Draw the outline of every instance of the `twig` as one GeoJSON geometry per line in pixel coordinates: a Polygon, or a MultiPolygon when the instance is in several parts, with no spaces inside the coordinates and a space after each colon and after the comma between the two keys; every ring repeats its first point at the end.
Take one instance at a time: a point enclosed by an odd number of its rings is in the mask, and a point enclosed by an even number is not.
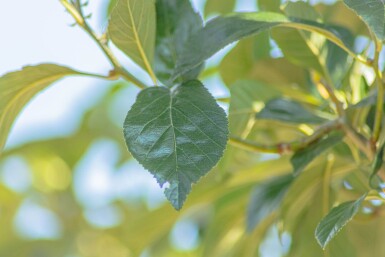
{"type": "Polygon", "coordinates": [[[83,14],[81,5],[80,0],[76,0],[75,5],[71,3],[66,0],[59,0],[62,4],[75,20],[78,25],[92,38],[104,53],[114,68],[114,72],[137,86],[142,89],[148,87],[129,72],[123,67],[121,65],[107,45],[103,42],[102,42],[91,28],[87,22],[83,14]]]}
{"type": "Polygon", "coordinates": [[[318,128],[313,134],[298,141],[280,143],[275,145],[268,145],[260,144],[244,139],[234,136],[230,136],[229,143],[240,148],[247,150],[256,152],[269,153],[283,154],[297,151],[306,147],[312,144],[320,139],[334,130],[338,130],[342,129],[343,125],[341,119],[336,119],[336,120],[328,122],[318,128]]]}
{"type": "Polygon", "coordinates": [[[323,79],[322,79],[319,81],[320,83],[325,89],[328,93],[331,100],[334,104],[336,108],[337,112],[337,114],[341,117],[343,117],[345,115],[345,111],[343,105],[343,103],[339,100],[335,94],[333,89],[330,84],[331,83],[331,79],[329,77],[328,82],[323,79]]]}
{"type": "Polygon", "coordinates": [[[383,97],[384,93],[384,87],[382,79],[382,74],[379,68],[379,56],[382,49],[382,43],[380,42],[375,38],[374,37],[376,47],[375,52],[375,54],[373,64],[373,68],[376,75],[376,79],[377,89],[378,90],[377,95],[376,108],[374,124],[373,132],[371,140],[371,142],[375,147],[379,138],[381,127],[383,115],[383,109],[384,101],[383,97]]]}

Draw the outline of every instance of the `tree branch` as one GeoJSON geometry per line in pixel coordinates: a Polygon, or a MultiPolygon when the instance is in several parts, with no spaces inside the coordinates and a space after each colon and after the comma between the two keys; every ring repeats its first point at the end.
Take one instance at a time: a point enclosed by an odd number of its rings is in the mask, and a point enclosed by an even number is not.
{"type": "Polygon", "coordinates": [[[62,4],[75,20],[78,25],[92,38],[103,52],[113,66],[115,71],[110,75],[114,75],[116,74],[131,82],[137,86],[142,89],[146,88],[147,86],[124,68],[121,65],[112,52],[108,46],[103,42],[102,42],[91,28],[87,22],[83,14],[81,5],[80,0],[76,0],[76,3],[74,4],[65,0],[59,0],[62,4]]]}

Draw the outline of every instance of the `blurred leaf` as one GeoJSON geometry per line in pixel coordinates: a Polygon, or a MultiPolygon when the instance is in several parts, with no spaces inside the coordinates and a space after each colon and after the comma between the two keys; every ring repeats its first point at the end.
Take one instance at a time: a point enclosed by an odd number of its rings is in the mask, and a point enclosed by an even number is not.
{"type": "Polygon", "coordinates": [[[176,71],[173,78],[185,73],[201,64],[205,60],[227,45],[248,36],[254,35],[279,25],[283,27],[287,26],[319,33],[335,43],[347,51],[353,52],[335,32],[328,29],[324,26],[315,22],[292,20],[283,15],[276,13],[269,13],[262,12],[258,13],[236,13],[216,18],[208,22],[205,27],[188,40],[182,55],[181,61],[177,65],[176,71]]]}
{"type": "MultiPolygon", "coordinates": [[[[294,29],[282,28],[272,29],[272,36],[287,59],[291,61],[295,64],[305,68],[314,68],[319,73],[323,75],[326,71],[324,66],[325,62],[325,58],[322,52],[322,46],[326,39],[318,35],[307,32],[294,29]]],[[[289,2],[284,5],[283,12],[289,17],[297,18],[316,22],[319,16],[312,6],[304,2],[298,1],[300,2],[289,2]]]]}
{"type": "Polygon", "coordinates": [[[381,41],[385,39],[385,3],[381,0],[372,0],[368,1],[354,0],[344,0],[344,3],[350,8],[355,11],[358,16],[365,22],[370,29],[376,36],[381,41]]]}
{"type": "Polygon", "coordinates": [[[383,157],[385,149],[385,143],[383,143],[379,148],[377,151],[372,164],[371,170],[371,174],[369,178],[369,183],[372,188],[376,189],[380,188],[382,187],[380,187],[373,182],[375,182],[374,179],[380,170],[383,164],[383,157]]]}
{"type": "Polygon", "coordinates": [[[277,120],[285,122],[294,123],[300,123],[317,124],[321,123],[326,120],[312,113],[306,109],[298,102],[291,100],[283,98],[279,98],[268,101],[263,109],[258,113],[257,112],[256,118],[261,119],[277,120]]]}
{"type": "Polygon", "coordinates": [[[296,1],[298,2],[288,2],[283,6],[283,10],[285,14],[289,17],[293,17],[298,18],[305,20],[307,20],[316,21],[320,19],[320,17],[316,10],[309,3],[301,1],[296,1]]]}
{"type": "Polygon", "coordinates": [[[264,32],[262,32],[253,37],[254,39],[254,43],[252,47],[253,52],[253,56],[254,60],[258,60],[271,57],[270,56],[271,47],[270,42],[270,36],[268,31],[264,32]]]}
{"type": "MultiPolygon", "coordinates": [[[[385,246],[382,239],[385,235],[385,231],[382,229],[385,225],[384,212],[384,206],[383,206],[373,208],[375,212],[369,215],[367,219],[365,219],[365,215],[361,215],[359,218],[357,214],[357,219],[350,220],[349,226],[346,226],[340,233],[345,231],[348,236],[350,240],[352,245],[352,249],[355,253],[357,257],[366,256],[381,256],[385,251],[385,246]],[[377,214],[382,213],[379,215],[377,214]]],[[[335,239],[331,242],[331,246],[334,243],[335,239]]],[[[338,238],[339,234],[336,238],[338,238]]]]}
{"type": "Polygon", "coordinates": [[[337,26],[348,29],[350,31],[354,34],[358,34],[362,35],[369,36],[367,29],[363,21],[356,15],[354,11],[353,11],[344,4],[343,1],[336,1],[333,5],[321,3],[315,5],[316,10],[320,13],[325,24],[329,24],[337,26]]]}
{"type": "Polygon", "coordinates": [[[109,36],[114,44],[136,63],[149,73],[152,78],[156,77],[152,73],[151,65],[154,54],[155,43],[156,23],[155,0],[149,0],[145,1],[141,0],[118,0],[116,5],[111,14],[108,29],[109,36]]]}
{"type": "Polygon", "coordinates": [[[334,133],[336,134],[331,134],[317,142],[303,149],[296,152],[291,159],[291,162],[293,166],[294,171],[294,175],[297,175],[304,170],[307,165],[311,163],[314,159],[327,150],[331,148],[340,142],[341,142],[344,136],[342,133],[334,133]]]}
{"type": "Polygon", "coordinates": [[[339,205],[339,206],[335,207],[323,218],[319,224],[316,229],[315,235],[319,244],[320,244],[322,248],[325,248],[327,245],[344,226],[356,215],[362,203],[366,196],[366,194],[355,201],[346,202],[339,205]]]}
{"type": "Polygon", "coordinates": [[[250,201],[248,206],[247,215],[247,231],[253,231],[258,224],[279,207],[284,196],[287,190],[294,178],[292,174],[287,175],[271,179],[256,186],[252,192],[250,201]]]}
{"type": "Polygon", "coordinates": [[[21,110],[36,94],[50,85],[54,82],[68,75],[78,75],[83,74],[69,68],[53,64],[42,64],[35,66],[25,66],[22,70],[9,73],[6,74],[0,78],[0,128],[1,126],[0,135],[0,156],[4,146],[9,132],[14,121],[21,110]]]}
{"type": "Polygon", "coordinates": [[[259,9],[262,11],[272,11],[276,12],[280,11],[281,0],[257,0],[259,9]]]}
{"type": "MultiPolygon", "coordinates": [[[[156,43],[154,63],[154,70],[157,76],[161,81],[169,86],[172,86],[169,80],[179,59],[184,46],[189,37],[203,26],[200,15],[193,10],[189,0],[157,0],[156,5],[157,18],[156,43]]],[[[196,78],[202,68],[201,65],[180,79],[185,80],[183,81],[196,78]]]]}
{"type": "Polygon", "coordinates": [[[229,129],[232,134],[242,134],[248,123],[250,119],[254,119],[256,111],[255,106],[259,103],[265,102],[279,95],[279,91],[275,90],[274,88],[259,82],[255,81],[242,80],[237,82],[230,88],[231,98],[229,114],[229,129]]]}
{"type": "Polygon", "coordinates": [[[190,81],[183,84],[173,91],[162,87],[154,87],[143,90],[138,96],[136,102],[128,113],[124,125],[125,140],[132,155],[147,169],[153,174],[162,187],[164,183],[169,182],[169,187],[165,189],[165,194],[177,211],[181,208],[191,189],[191,185],[195,183],[211,169],[215,166],[221,157],[226,146],[228,130],[227,120],[223,109],[218,106],[214,99],[199,81],[190,81]]]}
{"type": "Polygon", "coordinates": [[[205,5],[204,14],[206,16],[210,15],[211,14],[225,14],[230,12],[234,9],[236,2],[236,0],[230,0],[226,1],[220,0],[207,0],[205,5]]]}

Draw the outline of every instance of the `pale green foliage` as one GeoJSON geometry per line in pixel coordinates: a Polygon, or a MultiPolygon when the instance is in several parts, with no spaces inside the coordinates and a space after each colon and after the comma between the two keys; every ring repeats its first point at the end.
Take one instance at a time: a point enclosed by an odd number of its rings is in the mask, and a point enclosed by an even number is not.
{"type": "Polygon", "coordinates": [[[60,66],[53,64],[43,64],[36,66],[28,66],[23,68],[23,70],[9,73],[0,78],[0,155],[1,153],[7,138],[9,131],[17,116],[24,106],[38,93],[54,82],[68,75],[76,75],[80,73],[69,68],[60,66]]]}
{"type": "Polygon", "coordinates": [[[150,76],[153,76],[151,66],[154,55],[155,44],[156,26],[155,0],[148,0],[144,1],[140,0],[119,0],[112,12],[109,24],[108,33],[114,44],[135,62],[144,69],[150,73],[150,76]]]}

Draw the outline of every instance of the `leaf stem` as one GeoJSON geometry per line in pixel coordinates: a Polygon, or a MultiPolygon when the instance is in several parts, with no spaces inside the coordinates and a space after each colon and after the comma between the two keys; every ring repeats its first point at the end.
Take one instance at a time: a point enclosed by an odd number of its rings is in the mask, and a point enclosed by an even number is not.
{"type": "Polygon", "coordinates": [[[376,110],[375,114],[375,118],[373,132],[371,140],[372,144],[375,146],[379,138],[380,133],[381,129],[382,119],[384,112],[383,114],[384,97],[383,99],[384,91],[384,87],[382,79],[382,74],[379,68],[379,56],[382,49],[382,43],[374,37],[376,47],[375,52],[373,64],[373,68],[376,76],[377,92],[376,110]]]}
{"type": "Polygon", "coordinates": [[[331,81],[330,77],[325,79],[320,79],[320,83],[324,88],[327,92],[331,100],[334,104],[336,108],[337,113],[339,117],[344,117],[345,115],[345,111],[343,105],[343,104],[337,97],[331,85],[331,81]]]}
{"type": "Polygon", "coordinates": [[[87,22],[83,14],[81,5],[80,0],[76,0],[76,5],[71,3],[66,0],[59,0],[62,4],[75,20],[78,25],[92,38],[103,52],[113,66],[114,68],[114,72],[123,78],[131,82],[141,89],[148,87],[144,83],[139,80],[132,74],[123,67],[116,58],[106,43],[102,42],[91,28],[87,22]]]}

